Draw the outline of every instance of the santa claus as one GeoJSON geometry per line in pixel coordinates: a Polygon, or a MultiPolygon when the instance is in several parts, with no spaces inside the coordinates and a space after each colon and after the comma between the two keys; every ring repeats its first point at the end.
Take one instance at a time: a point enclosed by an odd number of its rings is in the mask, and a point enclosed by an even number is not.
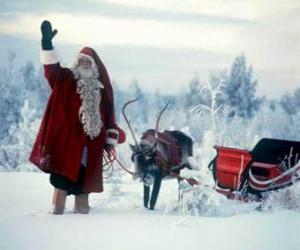
{"type": "Polygon", "coordinates": [[[30,161],[43,171],[50,174],[50,183],[54,186],[53,205],[53,214],[62,214],[65,208],[66,196],[70,194],[75,195],[75,202],[74,213],[89,213],[88,195],[92,192],[103,192],[102,162],[104,149],[111,158],[115,153],[115,144],[125,142],[125,134],[116,124],[114,108],[113,92],[109,77],[105,67],[97,54],[92,48],[86,47],[81,50],[75,61],[73,68],[63,68],[59,63],[51,41],[58,31],[53,30],[49,21],[44,21],[41,26],[42,38],[41,60],[44,65],[45,75],[52,90],[48,102],[34,146],[30,156],[30,161]]]}

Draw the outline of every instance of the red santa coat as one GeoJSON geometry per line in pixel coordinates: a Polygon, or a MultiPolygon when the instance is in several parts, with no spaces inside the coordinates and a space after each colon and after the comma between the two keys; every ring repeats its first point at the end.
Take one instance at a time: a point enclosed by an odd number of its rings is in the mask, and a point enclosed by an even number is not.
{"type": "Polygon", "coordinates": [[[92,140],[84,133],[82,124],[79,119],[79,110],[81,103],[80,97],[76,91],[76,81],[70,69],[61,67],[56,57],[54,50],[41,52],[41,57],[44,64],[45,76],[48,81],[52,91],[41,123],[40,128],[29,159],[33,163],[44,172],[49,173],[57,173],[75,182],[78,177],[83,149],[85,145],[88,147],[88,157],[83,188],[83,192],[103,192],[102,164],[103,152],[105,143],[113,144],[117,144],[120,129],[116,125],[114,110],[113,96],[111,84],[106,69],[94,50],[85,47],[82,51],[87,53],[95,60],[100,72],[99,79],[105,87],[101,91],[100,111],[103,124],[100,135],[92,140]]]}

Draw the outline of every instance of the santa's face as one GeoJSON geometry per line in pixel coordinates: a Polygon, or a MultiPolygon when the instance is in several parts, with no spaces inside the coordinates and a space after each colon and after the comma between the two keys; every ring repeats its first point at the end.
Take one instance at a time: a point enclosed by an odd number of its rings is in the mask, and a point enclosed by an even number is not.
{"type": "Polygon", "coordinates": [[[87,69],[91,68],[92,64],[91,60],[88,58],[81,57],[83,58],[79,58],[78,62],[78,66],[82,68],[87,69]]]}
{"type": "Polygon", "coordinates": [[[96,67],[95,63],[92,58],[86,57],[88,56],[79,55],[75,62],[73,67],[72,69],[75,79],[97,79],[99,76],[99,74],[97,66],[96,67]]]}
{"type": "Polygon", "coordinates": [[[92,62],[89,58],[81,57],[78,59],[78,63],[75,69],[78,72],[79,78],[83,79],[96,78],[97,76],[92,66],[92,62]]]}

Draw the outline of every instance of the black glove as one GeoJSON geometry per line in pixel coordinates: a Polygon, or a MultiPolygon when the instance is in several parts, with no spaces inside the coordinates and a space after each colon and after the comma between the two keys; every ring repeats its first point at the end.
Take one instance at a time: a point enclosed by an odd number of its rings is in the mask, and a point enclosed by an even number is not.
{"type": "Polygon", "coordinates": [[[42,49],[47,50],[52,50],[53,48],[52,41],[53,37],[57,34],[57,30],[56,29],[52,31],[52,27],[50,22],[46,20],[44,21],[43,21],[41,25],[42,39],[42,49]]]}

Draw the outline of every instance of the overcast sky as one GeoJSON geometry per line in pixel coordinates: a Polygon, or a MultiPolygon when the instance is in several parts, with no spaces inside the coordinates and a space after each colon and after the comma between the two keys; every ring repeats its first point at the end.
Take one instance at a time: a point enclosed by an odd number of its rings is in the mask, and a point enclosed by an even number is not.
{"type": "MultiPolygon", "coordinates": [[[[207,80],[210,70],[229,68],[235,56],[243,52],[252,66],[259,83],[258,88],[259,93],[271,97],[277,97],[300,86],[300,0],[228,0],[224,1],[220,0],[153,0],[149,1],[135,0],[76,0],[72,1],[56,0],[49,1],[33,0],[0,0],[0,34],[37,41],[40,39],[39,27],[42,20],[46,19],[50,20],[59,33],[55,39],[55,44],[58,49],[64,44],[73,44],[75,48],[86,45],[93,46],[100,49],[109,67],[112,78],[125,86],[133,79],[137,79],[147,90],[159,88],[163,92],[175,93],[180,91],[196,73],[203,80],[207,80]]],[[[61,54],[65,62],[71,63],[71,55],[63,50],[61,54]]]]}

